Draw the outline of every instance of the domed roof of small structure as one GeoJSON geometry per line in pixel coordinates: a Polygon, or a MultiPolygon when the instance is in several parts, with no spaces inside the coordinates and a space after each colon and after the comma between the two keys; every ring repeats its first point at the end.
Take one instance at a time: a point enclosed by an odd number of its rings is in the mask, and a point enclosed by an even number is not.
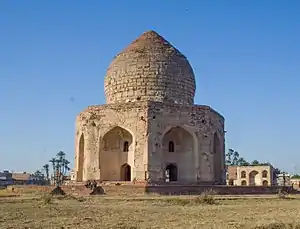
{"type": "Polygon", "coordinates": [[[107,71],[104,84],[107,103],[130,102],[139,100],[144,101],[146,100],[151,101],[168,102],[180,104],[194,104],[195,84],[195,78],[193,70],[186,57],[182,54],[166,40],[154,31],[149,31],[144,33],[114,58],[107,71]]]}

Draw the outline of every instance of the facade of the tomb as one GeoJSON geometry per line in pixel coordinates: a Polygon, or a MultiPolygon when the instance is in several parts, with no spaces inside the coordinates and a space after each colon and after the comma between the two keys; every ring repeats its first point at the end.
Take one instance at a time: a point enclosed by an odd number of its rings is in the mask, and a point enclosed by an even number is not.
{"type": "Polygon", "coordinates": [[[208,106],[194,104],[194,98],[196,86],[193,70],[185,56],[154,31],[150,31],[143,34],[123,51],[114,58],[107,71],[105,79],[105,85],[106,105],[91,106],[79,114],[76,120],[75,152],[75,167],[74,172],[76,181],[80,182],[89,180],[106,181],[142,181],[150,183],[163,183],[167,182],[186,183],[207,183],[222,184],[226,183],[224,133],[224,117],[208,106]]]}

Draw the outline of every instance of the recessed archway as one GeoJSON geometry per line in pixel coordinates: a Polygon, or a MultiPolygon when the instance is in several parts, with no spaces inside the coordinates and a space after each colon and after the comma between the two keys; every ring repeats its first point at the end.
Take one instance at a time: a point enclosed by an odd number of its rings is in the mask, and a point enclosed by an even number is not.
{"type": "Polygon", "coordinates": [[[228,185],[231,186],[235,185],[234,184],[234,180],[233,179],[229,179],[228,185]]]}
{"type": "MultiPolygon", "coordinates": [[[[177,176],[176,180],[180,182],[192,182],[196,181],[196,172],[195,163],[196,165],[194,152],[195,150],[195,143],[194,136],[188,131],[185,128],[178,126],[169,129],[163,134],[162,138],[163,162],[166,164],[171,165],[171,164],[176,166],[177,176]]],[[[176,171],[174,167],[172,167],[172,171],[176,171]]]]}
{"type": "MultiPolygon", "coordinates": [[[[110,130],[101,138],[100,155],[100,179],[104,181],[120,181],[126,178],[121,174],[125,174],[122,171],[123,165],[130,165],[129,159],[131,154],[133,153],[133,137],[131,133],[127,130],[121,127],[117,126],[110,130]]],[[[131,180],[131,174],[130,177],[131,180]]]]}
{"type": "Polygon", "coordinates": [[[268,177],[268,173],[265,169],[263,172],[262,170],[262,176],[263,178],[267,178],[268,177]]]}
{"type": "Polygon", "coordinates": [[[242,186],[246,186],[247,185],[247,181],[245,180],[244,179],[241,183],[242,186]]]}
{"type": "Polygon", "coordinates": [[[178,169],[176,165],[174,164],[170,164],[168,165],[167,165],[165,170],[166,174],[166,182],[178,181],[178,169]]]}
{"type": "Polygon", "coordinates": [[[127,163],[122,165],[120,170],[121,172],[120,177],[122,178],[119,180],[124,181],[131,181],[131,169],[130,165],[128,165],[127,163]]]}
{"type": "Polygon", "coordinates": [[[246,178],[246,173],[247,172],[243,171],[241,173],[241,178],[246,178]]]}
{"type": "Polygon", "coordinates": [[[85,144],[84,140],[84,136],[82,133],[79,140],[78,148],[78,152],[77,165],[78,163],[77,171],[77,175],[76,179],[78,182],[82,182],[83,180],[84,160],[84,148],[85,148],[84,144],[85,144]]]}
{"type": "Polygon", "coordinates": [[[249,185],[251,186],[255,186],[259,184],[258,177],[258,173],[259,175],[258,171],[254,170],[250,172],[249,175],[249,185]]]}
{"type": "Polygon", "coordinates": [[[222,155],[220,141],[218,136],[216,132],[214,135],[213,142],[213,158],[214,162],[213,166],[214,170],[214,174],[215,182],[219,184],[220,183],[222,182],[222,178],[223,176],[222,171],[223,171],[222,167],[222,163],[221,159],[222,155]]]}
{"type": "Polygon", "coordinates": [[[264,186],[268,186],[268,181],[267,180],[263,180],[262,186],[263,185],[264,186]]]}

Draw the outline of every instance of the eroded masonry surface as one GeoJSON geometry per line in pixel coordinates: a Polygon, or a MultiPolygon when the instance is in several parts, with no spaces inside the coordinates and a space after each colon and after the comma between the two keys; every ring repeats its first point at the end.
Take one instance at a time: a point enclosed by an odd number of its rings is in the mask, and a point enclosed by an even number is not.
{"type": "Polygon", "coordinates": [[[108,69],[105,79],[105,85],[106,105],[91,106],[79,114],[76,120],[76,131],[75,142],[76,146],[75,161],[75,180],[78,182],[90,180],[107,181],[137,181],[152,183],[163,183],[172,182],[181,184],[192,183],[226,184],[225,169],[224,126],[224,118],[209,106],[199,105],[194,104],[194,96],[196,88],[194,72],[186,57],[182,54],[167,41],[154,31],[150,31],[143,34],[115,57],[108,69]]]}

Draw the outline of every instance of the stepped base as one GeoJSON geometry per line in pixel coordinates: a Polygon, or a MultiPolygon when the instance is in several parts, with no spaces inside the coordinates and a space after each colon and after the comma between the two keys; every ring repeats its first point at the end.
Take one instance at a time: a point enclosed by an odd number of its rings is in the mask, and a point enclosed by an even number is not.
{"type": "MultiPolygon", "coordinates": [[[[94,193],[98,195],[102,194],[113,195],[126,195],[130,196],[135,195],[153,194],[168,195],[198,195],[202,193],[208,191],[220,195],[249,195],[278,194],[279,190],[283,188],[282,186],[236,186],[214,185],[182,185],[178,184],[156,185],[134,184],[128,182],[126,183],[119,183],[101,184],[101,186],[98,186],[94,193]]],[[[91,195],[92,190],[87,188],[82,184],[78,184],[74,185],[65,185],[61,186],[62,190],[67,194],[85,196],[91,195]]],[[[25,185],[21,186],[14,186],[14,193],[21,193],[33,191],[50,192],[56,187],[54,186],[44,186],[25,185]]],[[[300,191],[296,190],[291,187],[286,187],[285,190],[288,193],[298,194],[300,191]]]]}

